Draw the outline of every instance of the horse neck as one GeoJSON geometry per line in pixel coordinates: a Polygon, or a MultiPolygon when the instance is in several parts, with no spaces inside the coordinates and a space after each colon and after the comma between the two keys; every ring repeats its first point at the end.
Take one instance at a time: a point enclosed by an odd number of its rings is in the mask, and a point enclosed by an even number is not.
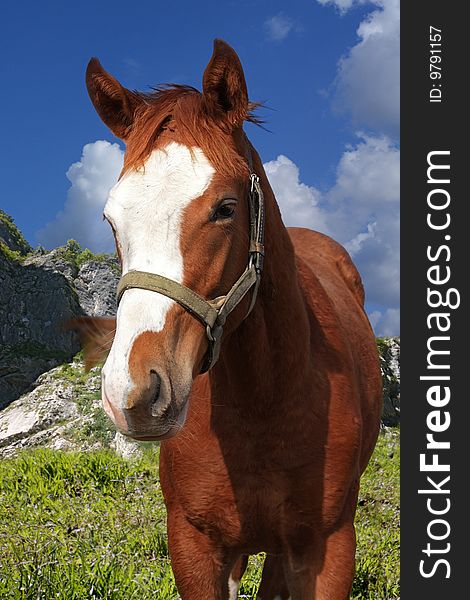
{"type": "Polygon", "coordinates": [[[293,358],[295,362],[294,368],[305,372],[302,362],[308,356],[309,332],[309,323],[298,279],[294,249],[289,235],[282,221],[280,211],[259,156],[253,151],[254,171],[259,175],[264,196],[266,213],[265,232],[266,257],[258,296],[252,313],[224,341],[219,361],[210,374],[212,397],[220,395],[227,398],[227,390],[232,390],[232,402],[244,403],[262,409],[263,399],[267,402],[292,378],[293,358]],[[256,403],[251,402],[256,396],[256,403]]]}

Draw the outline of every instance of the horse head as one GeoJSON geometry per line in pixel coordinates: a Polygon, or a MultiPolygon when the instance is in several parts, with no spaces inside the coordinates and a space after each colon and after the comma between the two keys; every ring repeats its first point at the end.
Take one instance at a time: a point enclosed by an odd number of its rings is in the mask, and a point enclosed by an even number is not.
{"type": "MultiPolygon", "coordinates": [[[[121,432],[138,439],[165,439],[177,433],[184,424],[193,379],[214,362],[212,334],[216,331],[216,321],[211,327],[191,304],[199,299],[210,299],[216,315],[227,293],[247,270],[254,244],[250,229],[253,224],[249,201],[252,149],[243,131],[243,121],[258,122],[253,115],[242,66],[234,50],[223,41],[215,40],[213,55],[203,75],[202,93],[188,86],[173,85],[158,88],[152,93],[133,92],[125,88],[93,58],[88,65],[86,80],[90,97],[101,119],[126,145],[124,166],[118,181],[109,194],[103,213],[113,231],[123,273],[114,339],[102,371],[102,397],[104,408],[121,432]],[[177,290],[172,293],[158,293],[150,286],[135,284],[135,273],[159,277],[160,292],[164,281],[177,290]],[[179,292],[187,303],[174,300],[179,292]]],[[[238,327],[252,306],[258,281],[253,280],[232,304],[224,335],[238,327]]]]}

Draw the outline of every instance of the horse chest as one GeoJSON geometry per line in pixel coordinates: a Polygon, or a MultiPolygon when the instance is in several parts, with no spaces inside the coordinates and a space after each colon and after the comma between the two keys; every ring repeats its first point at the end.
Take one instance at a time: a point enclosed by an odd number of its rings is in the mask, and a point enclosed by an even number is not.
{"type": "Polygon", "coordinates": [[[253,460],[254,454],[247,449],[225,454],[209,453],[206,448],[204,456],[193,453],[190,469],[180,454],[171,457],[172,471],[167,468],[169,462],[167,456],[161,465],[162,485],[166,488],[171,487],[171,502],[167,509],[182,511],[187,521],[222,546],[240,548],[250,553],[262,550],[277,552],[282,548],[287,530],[304,520],[307,513],[309,521],[317,521],[319,516],[314,497],[321,489],[321,485],[315,493],[316,473],[310,464],[293,469],[282,469],[274,456],[271,460],[266,456],[258,457],[258,461],[253,460]],[[304,485],[298,486],[299,477],[304,485]]]}

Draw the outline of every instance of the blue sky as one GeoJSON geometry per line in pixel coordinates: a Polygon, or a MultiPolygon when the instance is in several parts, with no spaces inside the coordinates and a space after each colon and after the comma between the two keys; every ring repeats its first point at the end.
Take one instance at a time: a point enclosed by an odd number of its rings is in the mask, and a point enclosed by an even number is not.
{"type": "Polygon", "coordinates": [[[84,82],[85,67],[91,56],[98,56],[105,67],[127,87],[140,90],[164,81],[186,83],[200,88],[203,71],[211,55],[213,38],[222,37],[236,49],[244,67],[251,99],[265,102],[271,109],[261,111],[270,133],[248,125],[247,133],[261,155],[288,225],[304,225],[330,233],[350,250],[365,280],[369,314],[378,333],[398,334],[398,131],[398,0],[321,0],[204,2],[112,1],[84,1],[79,4],[61,1],[7,3],[3,8],[4,31],[1,39],[3,92],[1,99],[3,119],[2,208],[12,216],[29,241],[51,247],[72,237],[96,250],[110,249],[110,236],[98,218],[108,189],[116,175],[123,154],[119,148],[99,141],[118,142],[99,120],[88,98],[84,82]]]}

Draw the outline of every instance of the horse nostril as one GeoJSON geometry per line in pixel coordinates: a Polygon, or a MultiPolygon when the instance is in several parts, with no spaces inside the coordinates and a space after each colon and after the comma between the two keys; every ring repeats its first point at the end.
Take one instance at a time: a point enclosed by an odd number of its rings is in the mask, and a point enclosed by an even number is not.
{"type": "Polygon", "coordinates": [[[151,408],[152,416],[158,416],[160,411],[158,406],[158,402],[160,397],[161,385],[161,379],[157,372],[153,368],[150,372],[152,393],[151,394],[151,408]]]}

